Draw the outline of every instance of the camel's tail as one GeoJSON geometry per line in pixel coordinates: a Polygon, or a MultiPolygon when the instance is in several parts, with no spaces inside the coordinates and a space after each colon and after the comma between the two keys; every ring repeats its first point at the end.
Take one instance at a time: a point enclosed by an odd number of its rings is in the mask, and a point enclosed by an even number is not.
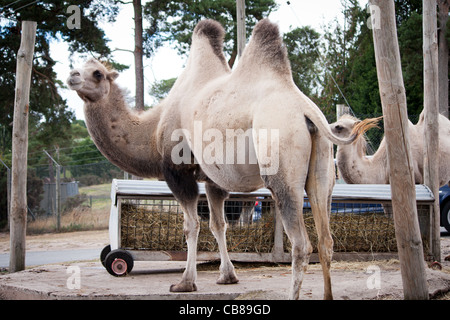
{"type": "Polygon", "coordinates": [[[324,115],[314,103],[308,98],[304,96],[306,100],[311,108],[305,111],[305,115],[313,122],[320,131],[322,133],[333,143],[337,145],[347,145],[352,143],[355,141],[367,131],[372,128],[377,126],[378,122],[382,117],[366,119],[359,122],[352,130],[350,137],[346,138],[341,138],[333,134],[329,125],[324,115]]]}
{"type": "Polygon", "coordinates": [[[352,132],[351,137],[355,136],[355,140],[356,140],[366,132],[371,129],[377,127],[378,127],[378,123],[383,117],[382,115],[381,117],[373,118],[369,118],[361,121],[356,124],[352,130],[352,132]]]}

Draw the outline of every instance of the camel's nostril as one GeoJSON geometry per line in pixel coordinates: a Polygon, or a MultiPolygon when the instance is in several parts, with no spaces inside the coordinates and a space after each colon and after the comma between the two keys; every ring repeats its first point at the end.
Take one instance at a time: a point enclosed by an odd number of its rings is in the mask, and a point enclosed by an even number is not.
{"type": "Polygon", "coordinates": [[[70,72],[70,76],[80,76],[80,72],[76,70],[74,70],[70,72]]]}

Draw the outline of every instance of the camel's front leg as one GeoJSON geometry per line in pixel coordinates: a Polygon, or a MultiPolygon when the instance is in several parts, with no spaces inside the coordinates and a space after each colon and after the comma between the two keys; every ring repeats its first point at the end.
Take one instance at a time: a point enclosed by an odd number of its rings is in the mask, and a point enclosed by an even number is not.
{"type": "Polygon", "coordinates": [[[211,183],[206,183],[206,194],[207,194],[210,212],[210,228],[218,243],[221,260],[220,271],[220,276],[216,283],[220,284],[233,284],[238,282],[234,267],[229,257],[226,242],[226,224],[224,214],[224,200],[228,197],[228,193],[211,183]]]}
{"type": "Polygon", "coordinates": [[[200,227],[197,214],[197,201],[191,201],[187,203],[185,202],[181,204],[184,216],[184,229],[187,245],[187,264],[181,282],[177,284],[171,285],[170,290],[172,292],[188,292],[197,291],[197,287],[195,283],[197,276],[196,264],[197,262],[197,248],[198,236],[200,227]]]}
{"type": "Polygon", "coordinates": [[[197,275],[196,265],[197,255],[197,242],[200,227],[197,214],[198,190],[198,186],[194,177],[192,170],[167,165],[163,170],[165,179],[169,187],[182,208],[184,219],[184,231],[187,243],[188,254],[187,255],[187,264],[180,283],[170,286],[170,292],[189,292],[196,291],[197,287],[195,283],[197,275]]]}

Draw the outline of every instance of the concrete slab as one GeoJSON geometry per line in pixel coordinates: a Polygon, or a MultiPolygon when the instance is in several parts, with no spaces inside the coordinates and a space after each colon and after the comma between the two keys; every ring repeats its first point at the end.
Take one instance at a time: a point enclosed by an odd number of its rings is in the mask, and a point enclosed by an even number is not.
{"type": "MultiPolygon", "coordinates": [[[[219,285],[215,283],[218,276],[218,270],[207,271],[199,271],[197,281],[198,292],[189,293],[169,293],[170,284],[179,283],[185,262],[143,262],[137,261],[131,273],[125,277],[118,278],[109,275],[99,262],[88,262],[48,265],[33,268],[20,272],[0,276],[0,299],[36,299],[49,300],[72,299],[79,300],[116,299],[167,300],[248,299],[273,300],[286,299],[291,278],[290,266],[263,267],[238,267],[237,272],[240,282],[233,285],[219,285]]],[[[350,268],[346,265],[337,263],[332,271],[334,299],[341,300],[380,299],[378,298],[403,299],[401,276],[398,266],[390,264],[384,265],[378,261],[374,264],[366,263],[350,268]]],[[[312,265],[305,276],[301,293],[301,300],[322,300],[323,290],[322,272],[319,265],[312,265]]],[[[435,270],[427,269],[430,294],[450,291],[450,274],[435,270]]]]}

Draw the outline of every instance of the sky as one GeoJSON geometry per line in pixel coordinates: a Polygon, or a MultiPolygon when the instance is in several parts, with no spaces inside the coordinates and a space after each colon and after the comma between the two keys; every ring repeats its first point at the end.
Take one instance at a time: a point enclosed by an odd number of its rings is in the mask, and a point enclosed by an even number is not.
{"type": "MultiPolygon", "coordinates": [[[[343,24],[342,6],[340,0],[290,0],[290,6],[283,0],[277,0],[280,9],[271,13],[268,18],[279,25],[282,34],[298,27],[310,26],[320,32],[324,26],[336,19],[343,24]]],[[[147,92],[154,82],[180,76],[188,56],[179,56],[175,47],[168,44],[158,50],[156,54],[149,59],[144,58],[144,76],[145,104],[150,105],[156,102],[147,92]]],[[[109,45],[112,50],[117,49],[134,50],[134,40],[133,7],[129,5],[123,5],[115,23],[100,23],[100,27],[105,31],[106,37],[110,40],[109,45]]],[[[126,88],[134,95],[135,89],[134,66],[134,58],[132,53],[118,50],[113,53],[114,61],[130,66],[128,70],[122,72],[116,81],[121,87],[126,88]]],[[[54,66],[58,79],[65,83],[70,71],[68,45],[61,41],[54,41],[51,45],[52,57],[59,62],[54,66]]],[[[60,89],[61,96],[66,99],[68,105],[75,113],[76,118],[84,120],[83,103],[74,91],[67,89],[60,89]]],[[[84,64],[84,60],[74,55],[74,67],[80,67],[84,64]]],[[[365,6],[368,0],[359,0],[361,6],[365,6]]]]}

